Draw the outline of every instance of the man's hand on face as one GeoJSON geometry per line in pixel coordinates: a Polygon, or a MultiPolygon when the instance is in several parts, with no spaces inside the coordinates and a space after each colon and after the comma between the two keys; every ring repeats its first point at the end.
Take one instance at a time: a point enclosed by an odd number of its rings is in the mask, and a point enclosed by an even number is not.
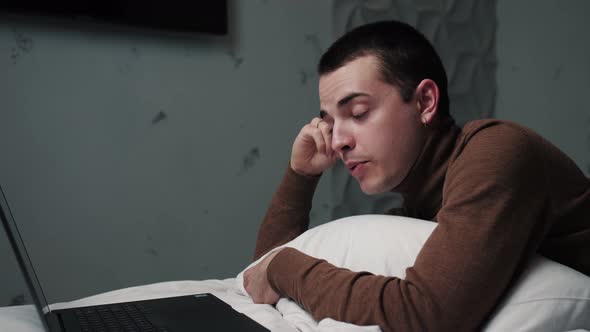
{"type": "Polygon", "coordinates": [[[260,304],[269,304],[273,305],[277,303],[280,297],[280,295],[273,290],[267,278],[267,267],[275,256],[280,250],[278,250],[268,256],[259,263],[253,266],[244,272],[244,287],[255,303],[260,304]]]}
{"type": "Polygon", "coordinates": [[[325,121],[318,117],[316,117],[308,124],[303,127],[293,143],[291,158],[291,168],[298,174],[309,176],[317,176],[330,167],[333,166],[337,158],[337,154],[332,149],[332,134],[330,125],[325,121]]]}

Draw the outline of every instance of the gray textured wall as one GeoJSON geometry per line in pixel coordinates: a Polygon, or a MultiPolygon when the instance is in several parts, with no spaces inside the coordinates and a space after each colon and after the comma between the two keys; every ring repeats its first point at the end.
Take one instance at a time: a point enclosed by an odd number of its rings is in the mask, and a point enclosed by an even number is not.
{"type": "Polygon", "coordinates": [[[590,1],[582,0],[561,1],[553,0],[528,1],[520,0],[516,1],[500,0],[498,4],[498,19],[497,46],[498,68],[497,72],[498,90],[496,113],[497,118],[510,119],[528,126],[540,133],[568,154],[586,174],[590,177],[590,107],[586,98],[590,93],[590,21],[587,16],[590,11],[590,1]]]}
{"type": "MultiPolygon", "coordinates": [[[[0,18],[0,152],[0,178],[51,302],[68,300],[127,286],[167,280],[234,277],[251,259],[257,228],[274,190],[288,164],[291,144],[300,127],[318,113],[316,64],[323,49],[331,40],[331,2],[287,1],[232,1],[230,38],[217,39],[60,22],[39,23],[6,17],[0,18]]],[[[7,304],[25,292],[3,237],[0,260],[5,268],[0,276],[0,304],[7,304]]],[[[322,182],[313,213],[313,223],[327,221],[331,195],[322,182]]]]}

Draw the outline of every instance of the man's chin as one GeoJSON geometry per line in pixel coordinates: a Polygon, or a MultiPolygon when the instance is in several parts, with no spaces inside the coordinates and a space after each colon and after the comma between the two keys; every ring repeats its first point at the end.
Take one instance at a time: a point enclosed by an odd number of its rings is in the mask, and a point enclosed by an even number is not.
{"type": "Polygon", "coordinates": [[[362,180],[356,179],[359,184],[360,188],[365,194],[370,195],[376,195],[384,193],[390,192],[399,184],[392,178],[388,178],[384,180],[380,181],[371,181],[366,178],[362,180]],[[393,182],[396,185],[392,185],[393,182]]]}
{"type": "Polygon", "coordinates": [[[389,191],[385,189],[382,189],[382,186],[379,186],[374,184],[366,183],[366,184],[360,181],[359,182],[359,183],[361,191],[367,195],[375,195],[383,193],[389,191]]]}

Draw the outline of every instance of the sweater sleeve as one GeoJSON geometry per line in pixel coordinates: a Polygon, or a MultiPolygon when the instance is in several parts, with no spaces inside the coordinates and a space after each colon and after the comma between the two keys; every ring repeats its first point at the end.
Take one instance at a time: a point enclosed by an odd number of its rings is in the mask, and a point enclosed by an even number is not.
{"type": "Polygon", "coordinates": [[[271,203],[259,228],[254,258],[256,260],[272,249],[285,243],[293,239],[307,230],[309,226],[309,213],[311,209],[313,196],[320,177],[310,177],[300,175],[292,170],[289,165],[280,184],[271,201],[271,203]]]}
{"type": "Polygon", "coordinates": [[[419,254],[413,267],[407,268],[405,280],[394,277],[377,276],[364,272],[355,272],[333,266],[325,261],[308,256],[293,249],[281,250],[269,265],[267,274],[272,287],[281,295],[290,297],[303,306],[316,319],[330,318],[359,325],[378,325],[385,331],[427,330],[470,331],[480,327],[523,264],[536,250],[547,228],[543,214],[547,196],[542,166],[537,161],[535,147],[530,145],[522,132],[515,130],[505,130],[492,127],[484,130],[471,138],[449,167],[443,192],[443,204],[436,217],[438,224],[419,254]]]}

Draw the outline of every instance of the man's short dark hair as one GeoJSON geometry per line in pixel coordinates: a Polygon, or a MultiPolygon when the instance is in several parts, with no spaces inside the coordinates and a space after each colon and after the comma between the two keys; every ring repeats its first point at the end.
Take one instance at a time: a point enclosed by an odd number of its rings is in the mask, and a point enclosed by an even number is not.
{"type": "Polygon", "coordinates": [[[441,60],[434,48],[424,35],[408,24],[397,21],[383,21],[359,26],[344,35],[331,45],[329,49],[322,55],[318,67],[319,76],[335,71],[350,62],[362,56],[373,55],[380,61],[382,78],[388,83],[398,87],[404,101],[409,102],[412,98],[418,84],[424,79],[432,79],[438,86],[440,93],[438,108],[439,115],[449,115],[449,102],[446,73],[441,60]]]}

